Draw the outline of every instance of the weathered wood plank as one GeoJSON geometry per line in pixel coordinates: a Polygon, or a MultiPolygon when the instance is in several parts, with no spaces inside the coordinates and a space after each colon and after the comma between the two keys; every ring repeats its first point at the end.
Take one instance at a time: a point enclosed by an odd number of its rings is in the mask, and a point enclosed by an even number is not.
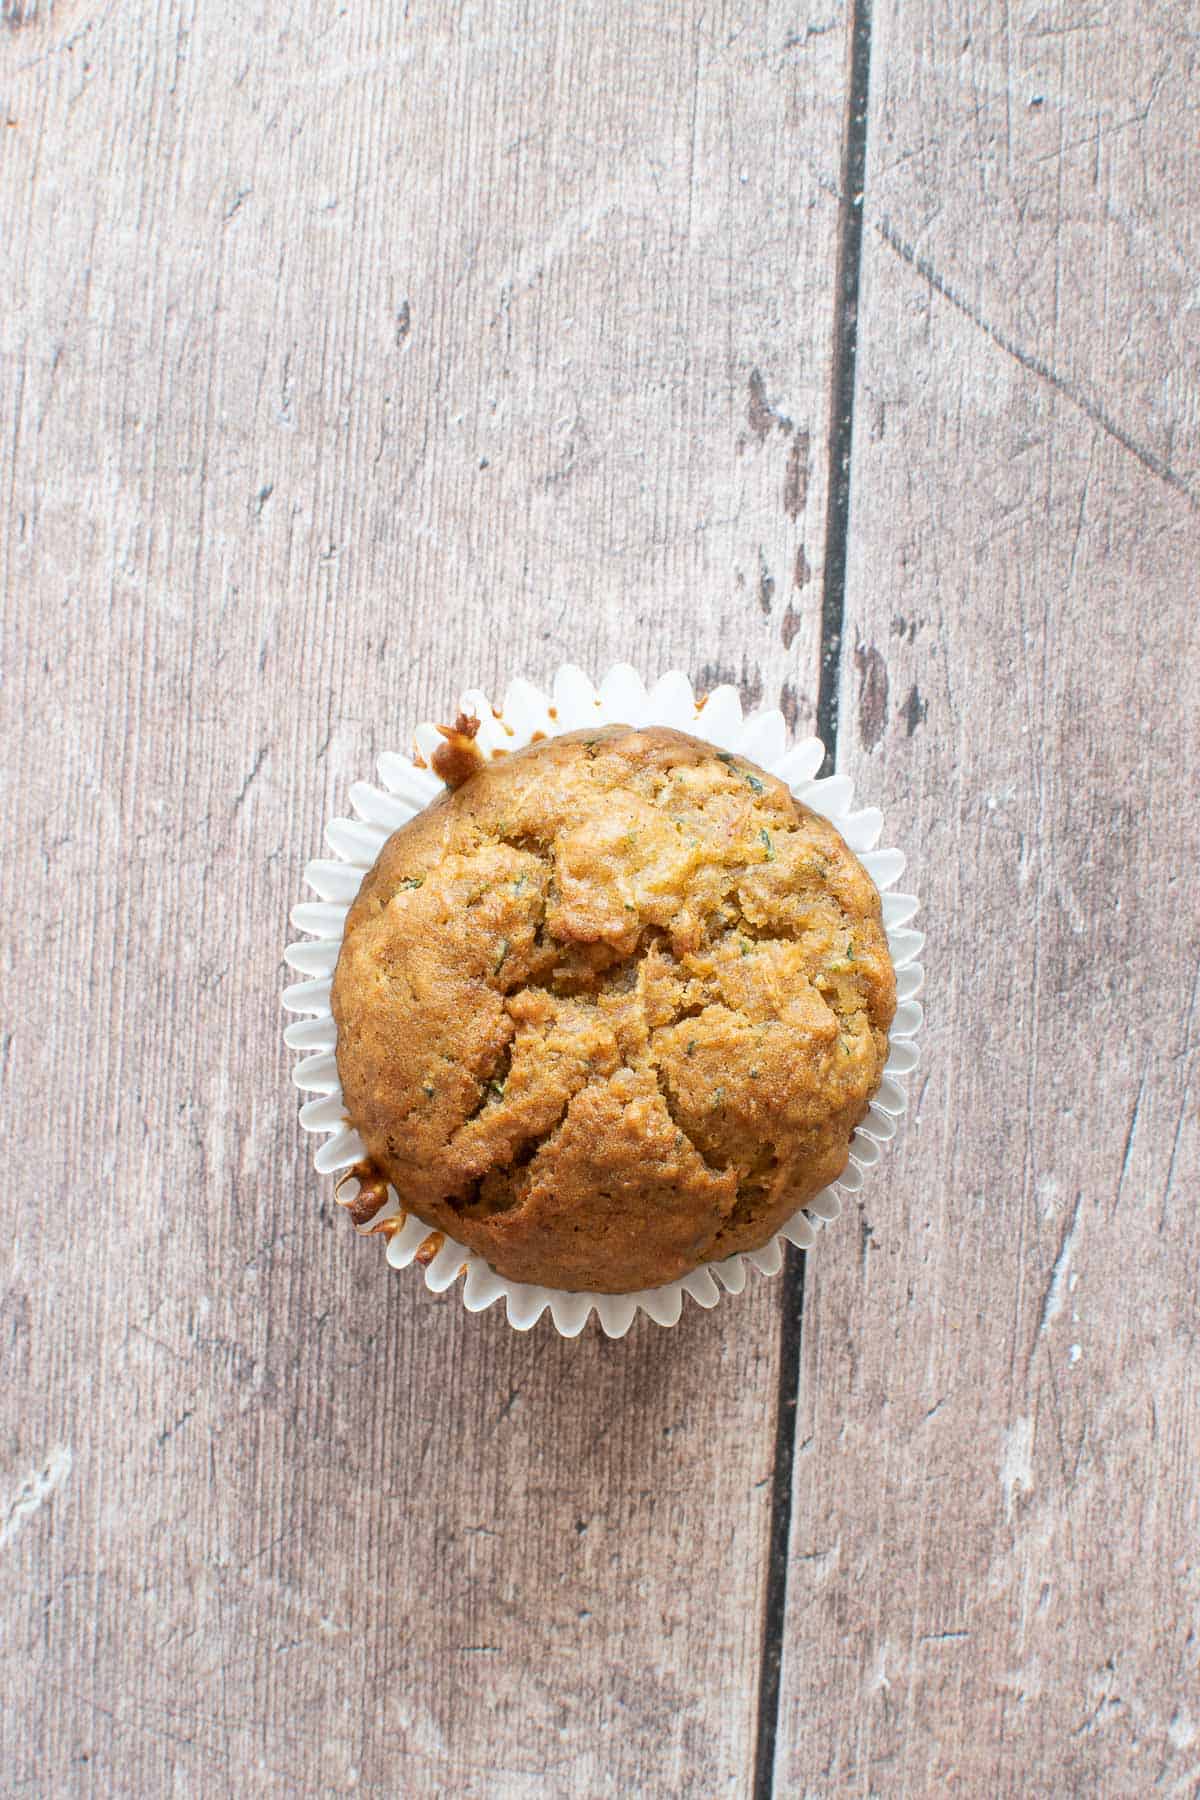
{"type": "Polygon", "coordinates": [[[842,672],[842,763],[893,809],[926,903],[928,1040],[915,1111],[886,1177],[809,1269],[777,1785],[787,1794],[1181,1794],[1200,1783],[1198,1287],[1197,1174],[1198,918],[1195,910],[1200,456],[1195,18],[1187,7],[1132,4],[1095,8],[974,6],[959,30],[940,6],[880,7],[875,19],[847,612],[842,672]]]}
{"type": "Polygon", "coordinates": [[[15,1243],[4,1278],[0,1426],[4,1787],[34,1794],[743,1792],[752,1756],[775,1396],[778,1289],[622,1343],[525,1338],[393,1274],[332,1215],[295,1124],[277,999],[287,911],[325,819],[382,749],[472,681],[620,658],[734,680],[812,725],[825,492],[819,447],[826,435],[843,32],[803,30],[785,5],[292,8],[8,5],[0,33],[0,233],[8,273],[1,328],[7,780],[5,1102],[15,1243]]]}

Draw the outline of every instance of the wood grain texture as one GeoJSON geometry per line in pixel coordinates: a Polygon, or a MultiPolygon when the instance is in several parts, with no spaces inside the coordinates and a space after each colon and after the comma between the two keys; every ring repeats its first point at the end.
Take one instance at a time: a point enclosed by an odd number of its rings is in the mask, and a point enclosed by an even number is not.
{"type": "Polygon", "coordinates": [[[29,2],[5,5],[0,33],[0,229],[7,283],[0,323],[5,784],[4,1097],[11,1238],[0,1302],[0,1542],[3,1787],[21,1795],[742,1793],[752,1760],[774,1426],[778,1292],[768,1286],[665,1334],[642,1324],[624,1344],[519,1336],[395,1274],[336,1218],[295,1122],[278,1002],[286,916],[325,819],[417,718],[447,711],[463,684],[617,659],[733,680],[810,729],[816,678],[844,40],[840,23],[807,31],[787,6],[403,5],[250,8],[29,2]]]}
{"type": "Polygon", "coordinates": [[[979,5],[953,19],[945,6],[886,4],[875,11],[840,762],[887,805],[925,903],[928,1037],[916,1108],[886,1179],[865,1190],[858,1219],[809,1262],[777,1784],[786,1794],[1194,1795],[1200,1782],[1200,1411],[1197,1392],[1199,927],[1196,905],[1200,515],[1198,45],[1194,7],[1130,3],[1101,7],[979,5]]]}

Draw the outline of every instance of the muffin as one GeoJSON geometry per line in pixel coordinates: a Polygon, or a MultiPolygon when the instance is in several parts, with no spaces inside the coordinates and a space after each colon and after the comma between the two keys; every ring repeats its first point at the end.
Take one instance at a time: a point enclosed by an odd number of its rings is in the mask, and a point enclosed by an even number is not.
{"type": "Polygon", "coordinates": [[[875,885],[833,827],[757,766],[676,730],[617,726],[561,736],[484,764],[464,722],[448,738],[445,774],[457,783],[387,840],[349,912],[331,989],[345,1111],[367,1148],[355,1211],[369,1217],[392,1185],[404,1210],[477,1252],[503,1277],[560,1289],[626,1294],[675,1280],[706,1262],[763,1246],[795,1212],[845,1171],[850,1138],[881,1082],[896,985],[875,885]]]}

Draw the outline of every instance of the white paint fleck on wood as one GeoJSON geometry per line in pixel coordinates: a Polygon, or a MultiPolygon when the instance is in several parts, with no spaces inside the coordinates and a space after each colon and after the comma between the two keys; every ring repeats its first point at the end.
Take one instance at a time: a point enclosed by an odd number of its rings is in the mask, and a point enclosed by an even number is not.
{"type": "Polygon", "coordinates": [[[63,1446],[55,1449],[48,1454],[43,1463],[16,1486],[0,1514],[0,1550],[4,1549],[18,1533],[46,1504],[67,1479],[73,1466],[71,1448],[63,1446]]]}

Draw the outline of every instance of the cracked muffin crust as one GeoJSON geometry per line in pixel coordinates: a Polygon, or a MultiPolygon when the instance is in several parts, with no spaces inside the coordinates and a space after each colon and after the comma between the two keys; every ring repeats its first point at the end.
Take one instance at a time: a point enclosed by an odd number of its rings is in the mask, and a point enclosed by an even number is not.
{"type": "Polygon", "coordinates": [[[338,1067],[348,1116],[368,1147],[364,1196],[391,1182],[404,1209],[476,1251],[504,1277],[569,1290],[629,1292],[674,1280],[704,1262],[763,1245],[794,1212],[844,1171],[850,1137],[881,1080],[896,989],[876,887],[832,825],[796,801],[783,783],[748,762],[674,730],[613,727],[546,740],[479,769],[389,838],[350,910],[332,988],[338,1067]]]}

